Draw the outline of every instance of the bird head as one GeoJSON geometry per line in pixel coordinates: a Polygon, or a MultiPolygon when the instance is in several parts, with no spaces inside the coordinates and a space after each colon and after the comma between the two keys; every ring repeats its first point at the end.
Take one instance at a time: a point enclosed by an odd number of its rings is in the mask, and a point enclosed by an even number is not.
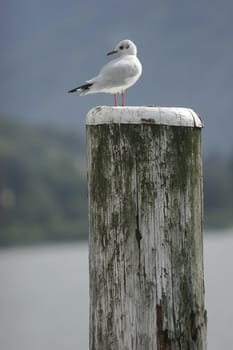
{"type": "Polygon", "coordinates": [[[113,50],[107,53],[107,55],[111,55],[117,53],[121,55],[137,55],[137,49],[136,45],[130,40],[127,39],[120,41],[113,50]]]}

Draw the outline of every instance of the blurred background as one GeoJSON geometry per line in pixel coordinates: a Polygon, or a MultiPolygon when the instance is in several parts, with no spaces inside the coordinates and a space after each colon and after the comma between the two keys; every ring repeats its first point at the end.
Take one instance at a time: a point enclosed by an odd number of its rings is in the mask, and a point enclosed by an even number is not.
{"type": "Polygon", "coordinates": [[[205,125],[202,134],[202,145],[204,177],[206,298],[209,315],[209,342],[211,350],[219,349],[222,344],[229,348],[233,341],[228,320],[233,318],[232,305],[228,305],[233,289],[232,267],[233,231],[233,96],[233,23],[232,19],[233,5],[231,0],[213,1],[140,1],[134,0],[125,1],[33,0],[9,0],[0,2],[0,234],[0,301],[2,311],[0,315],[0,348],[10,350],[17,349],[86,349],[88,341],[87,203],[85,139],[85,116],[92,107],[98,105],[113,105],[112,95],[99,94],[82,97],[67,94],[68,90],[94,76],[109,59],[106,54],[121,39],[129,38],[137,44],[139,57],[143,65],[143,74],[139,82],[126,93],[126,105],[153,105],[192,108],[199,114],[205,125]]]}

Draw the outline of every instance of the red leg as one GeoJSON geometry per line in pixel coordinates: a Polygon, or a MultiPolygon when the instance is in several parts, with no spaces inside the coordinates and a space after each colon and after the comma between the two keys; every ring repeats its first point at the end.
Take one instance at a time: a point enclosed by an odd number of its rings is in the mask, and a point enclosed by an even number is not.
{"type": "Polygon", "coordinates": [[[114,94],[114,106],[117,106],[117,96],[118,95],[114,94]]]}
{"type": "Polygon", "coordinates": [[[124,97],[124,91],[121,92],[122,102],[122,106],[126,105],[125,104],[124,97]]]}

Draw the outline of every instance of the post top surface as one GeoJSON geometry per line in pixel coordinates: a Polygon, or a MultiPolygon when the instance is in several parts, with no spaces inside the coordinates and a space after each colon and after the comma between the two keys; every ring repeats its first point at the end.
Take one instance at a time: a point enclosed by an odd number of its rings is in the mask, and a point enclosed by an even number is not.
{"type": "Polygon", "coordinates": [[[86,120],[86,125],[116,124],[154,124],[165,125],[178,126],[193,127],[202,128],[203,126],[202,122],[198,116],[193,110],[188,108],[168,107],[140,106],[120,107],[102,106],[98,106],[93,108],[88,112],[86,120]]]}

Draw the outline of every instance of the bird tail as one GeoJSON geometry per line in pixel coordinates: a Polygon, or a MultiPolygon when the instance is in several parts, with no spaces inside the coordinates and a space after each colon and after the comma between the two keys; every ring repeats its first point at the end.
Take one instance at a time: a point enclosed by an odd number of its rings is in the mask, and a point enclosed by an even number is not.
{"type": "Polygon", "coordinates": [[[68,91],[68,93],[71,93],[79,91],[80,93],[80,95],[85,94],[90,90],[90,87],[94,84],[92,83],[86,83],[82,85],[68,91]]]}

